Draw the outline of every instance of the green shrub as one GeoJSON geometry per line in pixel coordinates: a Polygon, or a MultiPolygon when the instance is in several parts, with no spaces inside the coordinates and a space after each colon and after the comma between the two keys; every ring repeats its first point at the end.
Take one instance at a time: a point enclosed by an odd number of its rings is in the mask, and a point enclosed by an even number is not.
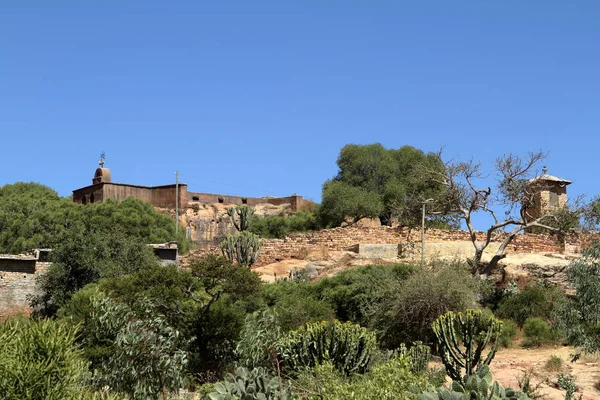
{"type": "Polygon", "coordinates": [[[523,329],[525,339],[523,343],[524,347],[538,347],[548,343],[552,341],[554,337],[551,326],[544,319],[536,317],[526,319],[523,329]]]}
{"type": "Polygon", "coordinates": [[[399,290],[399,285],[409,277],[415,270],[415,266],[404,264],[395,264],[391,265],[369,265],[341,272],[332,277],[320,279],[313,287],[318,297],[333,305],[336,314],[336,318],[342,321],[350,321],[365,326],[372,326],[372,317],[375,310],[380,304],[388,302],[390,297],[399,290]]]}
{"type": "Polygon", "coordinates": [[[541,393],[541,389],[543,385],[542,381],[533,386],[532,379],[534,374],[533,367],[529,367],[520,375],[516,377],[520,390],[526,395],[532,399],[542,399],[547,396],[545,393],[541,393]]]}
{"type": "MultiPolygon", "coordinates": [[[[596,243],[583,251],[581,257],[570,265],[567,271],[568,283],[576,290],[576,300],[564,299],[558,303],[555,312],[555,321],[558,329],[566,336],[568,343],[581,348],[578,352],[593,353],[600,353],[600,244],[596,243]]],[[[578,358],[579,354],[574,355],[578,358]]]]}
{"type": "Polygon", "coordinates": [[[252,368],[263,367],[275,369],[275,365],[277,358],[276,342],[281,338],[281,329],[279,325],[277,314],[267,308],[246,316],[245,322],[236,348],[236,352],[239,357],[239,364],[243,367],[252,368]]]}
{"type": "Polygon", "coordinates": [[[63,322],[52,320],[31,320],[19,318],[14,318],[0,324],[0,398],[8,400],[56,400],[73,399],[81,391],[87,369],[86,364],[81,351],[75,343],[78,327],[63,322]]]}
{"type": "Polygon", "coordinates": [[[544,366],[545,369],[550,372],[558,372],[562,369],[563,365],[563,361],[561,357],[553,355],[546,361],[546,362],[544,366]]]}
{"type": "Polygon", "coordinates": [[[428,343],[433,342],[434,336],[431,326],[438,317],[449,311],[463,311],[477,306],[477,295],[480,285],[480,280],[472,275],[464,265],[456,264],[445,264],[430,270],[420,270],[414,273],[401,283],[393,293],[389,293],[389,297],[377,305],[371,326],[376,328],[380,335],[383,348],[398,348],[400,344],[419,340],[428,343]]]}
{"type": "Polygon", "coordinates": [[[507,348],[512,346],[513,342],[517,335],[518,331],[518,327],[517,323],[509,319],[501,321],[503,322],[502,328],[499,339],[499,344],[503,347],[507,348]]]}
{"type": "Polygon", "coordinates": [[[250,223],[249,231],[254,233],[263,238],[283,238],[290,233],[295,232],[300,232],[313,231],[319,229],[319,224],[316,216],[314,213],[305,211],[299,211],[287,217],[280,216],[254,217],[251,224],[250,223]]]}
{"type": "Polygon", "coordinates": [[[327,302],[317,298],[316,288],[315,284],[305,283],[298,283],[291,281],[279,282],[281,283],[263,285],[262,292],[263,298],[268,306],[272,307],[278,316],[278,320],[282,330],[286,332],[299,328],[308,323],[335,319],[335,314],[331,305],[327,302]]]}
{"type": "Polygon", "coordinates": [[[397,357],[387,362],[374,366],[372,370],[363,375],[355,375],[348,377],[341,373],[330,363],[325,363],[303,371],[299,376],[294,385],[293,392],[299,399],[358,400],[369,400],[373,399],[382,400],[414,399],[417,394],[429,387],[427,379],[424,375],[417,375],[411,372],[408,359],[404,357],[397,357]]]}
{"type": "Polygon", "coordinates": [[[328,361],[332,363],[338,370],[347,375],[355,373],[363,373],[368,370],[377,351],[375,334],[357,325],[336,321],[330,322],[324,322],[308,324],[304,327],[291,332],[279,341],[278,348],[283,367],[290,373],[298,372],[304,368],[310,368],[328,361]]]}
{"type": "Polygon", "coordinates": [[[550,319],[555,305],[564,295],[555,285],[545,285],[538,283],[532,283],[525,287],[523,290],[516,294],[506,296],[500,303],[497,313],[500,317],[511,319],[517,322],[519,326],[523,326],[527,318],[534,317],[538,317],[546,319],[550,319]]]}
{"type": "MultiPolygon", "coordinates": [[[[574,395],[577,390],[577,386],[576,386],[574,378],[570,375],[564,374],[557,374],[558,383],[559,387],[566,390],[565,400],[573,400],[575,399],[574,395]]],[[[582,395],[580,395],[579,400],[582,400],[582,395]]]]}
{"type": "Polygon", "coordinates": [[[158,260],[148,246],[131,236],[127,236],[119,231],[100,231],[91,233],[79,232],[68,236],[52,253],[53,263],[45,274],[40,275],[37,282],[41,292],[32,299],[32,305],[38,308],[41,315],[54,315],[60,306],[64,306],[73,294],[88,284],[96,282],[103,278],[111,278],[120,277],[143,269],[158,264],[158,260]]]}
{"type": "Polygon", "coordinates": [[[88,337],[83,338],[84,345],[90,338],[95,342],[98,338],[110,344],[110,351],[100,361],[94,373],[93,381],[97,387],[108,387],[118,393],[125,393],[136,399],[158,399],[161,393],[175,391],[182,387],[187,359],[186,353],[178,348],[184,344],[180,343],[178,332],[167,325],[163,318],[153,313],[152,305],[148,303],[146,319],[139,318],[126,306],[119,304],[108,298],[93,302],[95,310],[88,321],[88,337]]]}

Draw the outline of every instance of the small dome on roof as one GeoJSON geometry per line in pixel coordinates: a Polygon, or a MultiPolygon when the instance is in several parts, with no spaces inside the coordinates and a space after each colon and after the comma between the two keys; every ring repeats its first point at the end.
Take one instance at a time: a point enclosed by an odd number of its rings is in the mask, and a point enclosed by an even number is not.
{"type": "Polygon", "coordinates": [[[109,169],[107,168],[97,168],[93,179],[93,184],[104,183],[110,183],[111,181],[111,173],[109,169]]]}

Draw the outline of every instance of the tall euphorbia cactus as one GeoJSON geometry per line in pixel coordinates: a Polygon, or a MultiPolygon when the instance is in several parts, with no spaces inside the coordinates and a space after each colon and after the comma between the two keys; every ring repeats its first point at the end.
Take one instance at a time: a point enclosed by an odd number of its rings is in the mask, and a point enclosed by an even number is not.
{"type": "Polygon", "coordinates": [[[234,225],[237,230],[241,232],[246,231],[249,227],[253,217],[254,213],[254,209],[246,205],[242,205],[227,209],[227,212],[234,225]]]}
{"type": "Polygon", "coordinates": [[[489,365],[494,356],[497,349],[499,335],[502,329],[502,322],[494,317],[486,316],[479,310],[467,310],[466,313],[459,313],[449,312],[439,317],[433,324],[433,328],[440,346],[440,354],[448,375],[456,382],[462,383],[464,376],[469,376],[477,373],[482,366],[489,365]],[[482,361],[482,353],[491,342],[492,346],[486,356],[482,361]]]}

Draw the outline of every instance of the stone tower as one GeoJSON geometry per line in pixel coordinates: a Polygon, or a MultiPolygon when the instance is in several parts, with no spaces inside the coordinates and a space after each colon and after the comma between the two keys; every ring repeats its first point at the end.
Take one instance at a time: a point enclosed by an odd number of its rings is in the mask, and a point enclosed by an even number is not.
{"type": "Polygon", "coordinates": [[[566,207],[567,201],[567,186],[573,182],[548,174],[547,167],[544,166],[542,175],[535,177],[529,181],[528,189],[531,194],[531,204],[526,209],[526,220],[529,222],[537,219],[542,216],[552,212],[558,209],[566,207]]]}

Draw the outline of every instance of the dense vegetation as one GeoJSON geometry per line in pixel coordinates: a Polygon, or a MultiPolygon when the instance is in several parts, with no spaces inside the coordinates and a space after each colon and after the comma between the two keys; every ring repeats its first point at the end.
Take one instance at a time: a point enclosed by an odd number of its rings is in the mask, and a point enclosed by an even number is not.
{"type": "MultiPolygon", "coordinates": [[[[323,186],[320,214],[325,226],[338,226],[349,219],[352,223],[364,218],[378,218],[383,225],[390,225],[395,221],[407,226],[418,226],[421,222],[422,205],[425,200],[443,198],[445,190],[442,185],[425,173],[426,170],[444,171],[444,165],[434,153],[426,154],[422,151],[410,146],[404,146],[398,149],[387,149],[378,143],[367,145],[350,144],[343,147],[337,160],[338,174],[332,179],[325,182],[323,186]]],[[[433,217],[432,223],[451,223],[451,219],[433,217]]]]}
{"type": "MultiPolygon", "coordinates": [[[[365,266],[314,282],[291,280],[262,285],[257,275],[246,267],[215,256],[198,261],[185,270],[172,266],[161,266],[145,259],[142,249],[129,248],[128,269],[117,263],[105,268],[112,273],[91,275],[82,288],[79,283],[58,303],[55,319],[12,320],[2,325],[12,341],[27,341],[28,329],[12,327],[22,324],[47,331],[47,340],[68,327],[70,333],[62,333],[61,350],[73,365],[88,365],[78,373],[69,372],[61,383],[70,387],[74,396],[116,396],[120,398],[159,398],[187,386],[198,386],[201,393],[212,393],[212,398],[238,398],[250,386],[274,398],[344,398],[353,392],[356,399],[369,399],[375,393],[382,398],[429,398],[453,390],[457,393],[478,382],[489,380],[490,391],[494,386],[485,368],[497,346],[504,344],[503,335],[513,336],[515,332],[505,332],[503,328],[511,323],[497,321],[488,306],[504,318],[524,319],[525,345],[537,345],[563,339],[551,326],[557,322],[553,304],[565,300],[556,296],[556,288],[533,281],[521,289],[514,286],[490,290],[481,280],[472,276],[464,264],[440,263],[423,268],[411,265],[365,266]],[[471,378],[459,382],[462,386],[435,392],[443,383],[439,371],[429,370],[418,357],[429,356],[429,348],[412,342],[419,340],[446,355],[448,367],[461,364],[451,358],[456,351],[443,353],[444,346],[453,346],[448,330],[458,325],[453,322],[444,325],[442,317],[464,321],[464,332],[457,330],[454,336],[481,337],[474,329],[492,329],[493,333],[484,335],[494,346],[491,356],[469,361],[471,378]],[[110,393],[99,392],[110,387],[110,393]],[[139,257],[130,256],[139,251],[139,257]]],[[[29,353],[7,353],[4,364],[8,368],[29,353]]],[[[47,286],[48,293],[57,298],[67,292],[63,285],[47,286]]],[[[17,391],[17,381],[5,381],[6,390],[17,391]]],[[[26,347],[16,346],[10,351],[27,352],[26,347]]],[[[75,371],[74,366],[59,367],[61,371],[75,371]]],[[[504,388],[498,387],[498,393],[517,393],[504,388]]]]}
{"type": "Polygon", "coordinates": [[[70,198],[61,198],[53,189],[36,183],[16,183],[0,187],[0,253],[18,253],[37,248],[55,248],[73,235],[95,232],[112,232],[117,229],[123,234],[136,239],[143,243],[160,243],[176,240],[184,253],[189,247],[183,232],[176,236],[174,220],[166,215],[158,212],[150,205],[134,198],[129,198],[121,202],[108,200],[101,203],[82,205],[73,203],[70,198]]]}
{"type": "MultiPolygon", "coordinates": [[[[589,353],[599,351],[600,245],[587,250],[569,269],[568,277],[577,294],[574,299],[566,297],[557,287],[543,280],[498,285],[473,274],[468,265],[458,262],[433,262],[424,266],[404,264],[362,266],[311,282],[301,274],[267,285],[249,268],[256,260],[262,237],[283,237],[290,232],[316,229],[323,224],[338,225],[350,218],[378,217],[384,222],[397,217],[413,225],[422,202],[411,194],[422,192],[432,197],[445,195],[434,183],[416,179],[417,170],[408,167],[421,160],[431,168],[441,168],[431,157],[411,147],[388,151],[379,145],[344,147],[338,161],[340,174],[324,185],[324,204],[316,212],[299,212],[289,217],[254,218],[252,208],[241,206],[228,211],[239,232],[222,242],[223,257],[207,256],[183,268],[159,265],[146,243],[178,239],[181,247],[188,245],[181,236],[176,237],[172,220],[144,203],[133,199],[82,206],[61,198],[52,190],[39,184],[17,184],[0,187],[0,250],[16,252],[38,247],[53,247],[53,262],[47,273],[38,278],[39,292],[30,300],[36,312],[30,319],[15,317],[0,323],[0,399],[181,399],[181,389],[193,389],[204,399],[473,399],[527,399],[535,393],[526,385],[520,391],[498,385],[487,368],[500,346],[541,346],[553,343],[570,343],[589,353]],[[428,369],[429,354],[440,356],[445,370],[428,369]],[[379,181],[378,188],[365,185],[371,178],[379,181]]],[[[576,387],[566,374],[560,381],[571,395],[576,387]]]]}

